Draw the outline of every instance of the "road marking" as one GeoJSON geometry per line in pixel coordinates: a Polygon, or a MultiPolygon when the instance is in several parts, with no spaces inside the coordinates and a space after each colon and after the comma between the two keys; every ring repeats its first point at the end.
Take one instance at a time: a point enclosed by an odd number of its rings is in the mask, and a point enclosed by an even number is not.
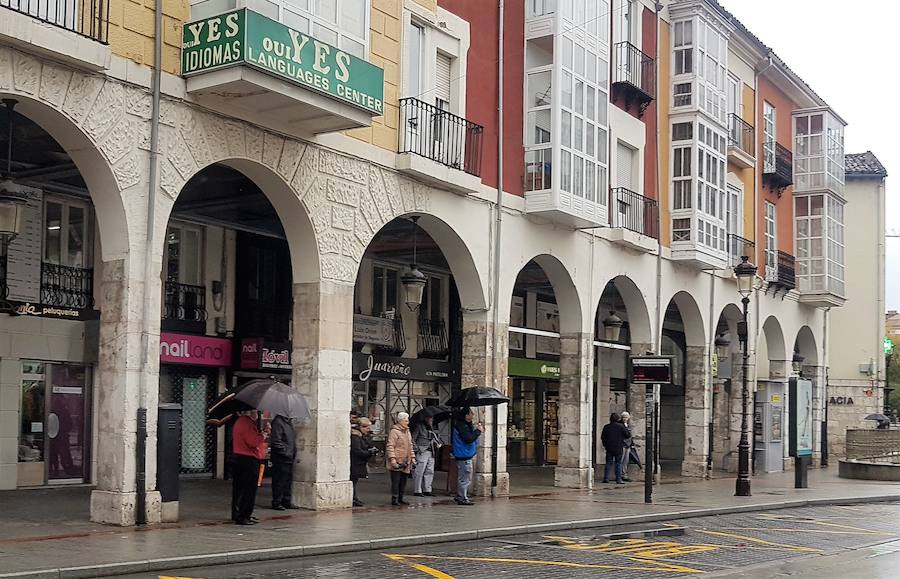
{"type": "Polygon", "coordinates": [[[454,577],[431,567],[405,560],[406,556],[402,555],[382,554],[386,557],[392,560],[403,564],[437,579],[454,579],[454,577]]]}
{"type": "MultiPolygon", "coordinates": [[[[551,566],[569,568],[623,570],[654,572],[693,573],[702,573],[704,571],[683,566],[649,561],[656,566],[649,567],[603,564],[576,563],[559,561],[482,557],[468,557],[425,555],[403,554],[383,554],[384,556],[412,567],[411,562],[404,559],[429,559],[434,560],[513,564],[540,566],[551,566]]],[[[455,579],[432,568],[423,565],[422,571],[440,579],[455,579]],[[437,576],[433,573],[442,573],[437,576]]]]}
{"type": "Polygon", "coordinates": [[[694,529],[695,532],[747,541],[762,545],[778,550],[784,550],[800,552],[821,552],[821,549],[790,545],[785,545],[734,533],[728,533],[717,531],[713,531],[702,529],[694,529]]]}

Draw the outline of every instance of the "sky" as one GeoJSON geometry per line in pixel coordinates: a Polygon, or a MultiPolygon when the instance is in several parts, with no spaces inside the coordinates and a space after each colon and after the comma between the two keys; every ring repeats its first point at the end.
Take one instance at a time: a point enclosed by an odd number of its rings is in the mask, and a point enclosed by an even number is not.
{"type": "MultiPolygon", "coordinates": [[[[897,24],[900,19],[900,3],[895,0],[855,0],[849,3],[844,0],[719,0],[721,4],[772,49],[848,123],[845,133],[845,153],[858,153],[871,150],[888,171],[886,226],[900,234],[900,189],[892,187],[900,173],[900,111],[896,110],[900,88],[900,48],[897,24]]],[[[900,238],[887,238],[886,294],[887,309],[900,310],[900,238]]]]}

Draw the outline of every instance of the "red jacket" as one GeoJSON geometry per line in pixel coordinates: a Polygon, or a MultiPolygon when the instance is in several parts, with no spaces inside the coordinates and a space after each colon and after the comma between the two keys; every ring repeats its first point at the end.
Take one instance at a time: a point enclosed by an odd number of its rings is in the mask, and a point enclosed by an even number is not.
{"type": "Polygon", "coordinates": [[[256,421],[248,416],[244,415],[239,417],[234,423],[232,436],[233,442],[233,453],[237,455],[251,456],[259,460],[264,460],[266,452],[266,447],[263,434],[258,430],[256,421]]]}

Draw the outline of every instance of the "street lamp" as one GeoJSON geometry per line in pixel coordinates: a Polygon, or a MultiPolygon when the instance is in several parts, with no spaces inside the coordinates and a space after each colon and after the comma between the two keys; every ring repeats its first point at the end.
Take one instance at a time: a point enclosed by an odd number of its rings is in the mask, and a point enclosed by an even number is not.
{"type": "Polygon", "coordinates": [[[608,317],[603,320],[605,338],[607,342],[613,343],[617,343],[620,338],[621,329],[625,322],[618,316],[614,310],[610,310],[608,317]]]}
{"type": "Polygon", "coordinates": [[[12,163],[14,108],[16,101],[12,99],[3,99],[2,101],[6,108],[8,117],[7,154],[5,171],[0,170],[0,218],[0,313],[13,313],[12,305],[7,301],[8,295],[7,273],[8,265],[8,250],[10,242],[21,233],[26,203],[27,199],[24,188],[12,181],[12,163]]]}
{"type": "Polygon", "coordinates": [[[738,291],[742,298],[742,319],[738,324],[738,336],[742,345],[742,397],[741,434],[738,446],[738,470],[735,496],[751,496],[749,426],[748,422],[749,404],[749,385],[748,381],[749,365],[748,338],[748,308],[757,270],[756,266],[749,262],[748,256],[742,256],[741,263],[734,267],[734,272],[737,279],[738,291]]]}
{"type": "Polygon", "coordinates": [[[411,220],[413,228],[413,260],[409,267],[401,276],[401,282],[404,288],[405,296],[405,302],[411,311],[417,311],[421,305],[423,298],[424,289],[427,282],[427,276],[419,270],[416,263],[417,259],[417,226],[418,216],[413,216],[411,220]]]}

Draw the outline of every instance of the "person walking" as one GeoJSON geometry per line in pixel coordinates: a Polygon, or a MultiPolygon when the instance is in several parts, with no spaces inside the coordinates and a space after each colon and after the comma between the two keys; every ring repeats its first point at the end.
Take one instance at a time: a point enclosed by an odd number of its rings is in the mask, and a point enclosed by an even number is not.
{"type": "Polygon", "coordinates": [[[358,499],[357,489],[357,484],[360,479],[368,478],[368,460],[378,452],[378,449],[373,446],[370,433],[371,423],[369,419],[360,417],[351,430],[350,463],[350,477],[353,487],[353,507],[360,507],[365,505],[358,499]]]}
{"type": "Polygon", "coordinates": [[[390,472],[391,484],[391,505],[409,505],[404,499],[404,495],[407,479],[416,463],[411,436],[409,429],[409,414],[401,411],[397,416],[397,420],[389,434],[386,446],[386,454],[388,461],[388,468],[390,472]]]}
{"type": "Polygon", "coordinates": [[[235,421],[232,434],[233,468],[232,520],[239,525],[254,525],[257,521],[253,515],[258,482],[260,465],[265,456],[267,432],[261,432],[258,426],[258,411],[253,410],[241,414],[235,421]]]}
{"type": "Polygon", "coordinates": [[[282,511],[288,509],[300,509],[292,500],[293,469],[296,456],[295,431],[291,417],[276,415],[271,423],[271,436],[270,443],[272,466],[272,509],[282,511]]]}
{"type": "Polygon", "coordinates": [[[426,496],[433,497],[432,486],[434,475],[435,457],[438,450],[442,445],[439,437],[434,428],[434,417],[426,417],[423,421],[419,422],[412,431],[413,446],[416,458],[416,467],[414,473],[414,496],[422,497],[426,496]]]}
{"type": "Polygon", "coordinates": [[[617,484],[624,484],[622,469],[622,463],[625,440],[631,436],[630,432],[622,422],[620,416],[616,413],[612,413],[608,424],[603,427],[601,434],[601,441],[606,451],[606,460],[604,474],[603,483],[608,483],[612,472],[614,471],[617,484]]]}
{"type": "Polygon", "coordinates": [[[625,441],[624,446],[622,464],[623,480],[626,482],[630,482],[630,478],[628,476],[628,467],[631,461],[631,456],[632,448],[634,447],[633,434],[631,430],[630,421],[631,416],[629,412],[623,411],[621,414],[621,421],[628,431],[628,436],[625,441]]]}
{"type": "Polygon", "coordinates": [[[473,459],[477,450],[477,442],[483,431],[483,427],[481,423],[474,424],[475,412],[468,407],[462,410],[462,419],[455,420],[452,432],[452,452],[457,464],[458,475],[455,502],[460,505],[471,505],[475,504],[468,497],[469,488],[472,482],[473,472],[473,459]]]}

